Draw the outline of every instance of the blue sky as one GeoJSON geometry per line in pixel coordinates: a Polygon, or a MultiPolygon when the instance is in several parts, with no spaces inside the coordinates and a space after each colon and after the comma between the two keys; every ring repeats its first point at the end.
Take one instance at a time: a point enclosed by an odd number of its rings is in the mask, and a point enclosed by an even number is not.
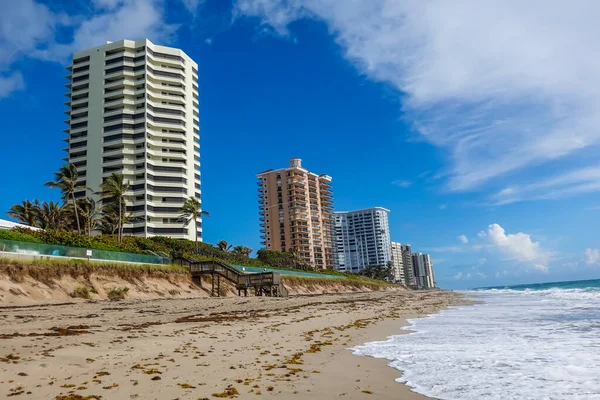
{"type": "Polygon", "coordinates": [[[263,169],[284,167],[290,157],[301,157],[306,168],[332,176],[336,210],[382,206],[389,209],[392,238],[432,255],[439,286],[457,288],[600,277],[600,258],[597,222],[600,212],[600,166],[598,162],[600,135],[600,48],[595,18],[600,4],[591,1],[576,9],[558,1],[526,2],[508,1],[492,6],[476,1],[304,0],[107,0],[56,2],[17,1],[0,15],[0,117],[4,120],[0,160],[4,175],[0,211],[24,199],[57,199],[58,193],[42,186],[62,162],[66,65],[71,52],[111,40],[149,38],[158,44],[180,47],[199,64],[202,200],[211,217],[204,222],[205,241],[213,243],[221,239],[259,249],[255,174],[263,169]]]}

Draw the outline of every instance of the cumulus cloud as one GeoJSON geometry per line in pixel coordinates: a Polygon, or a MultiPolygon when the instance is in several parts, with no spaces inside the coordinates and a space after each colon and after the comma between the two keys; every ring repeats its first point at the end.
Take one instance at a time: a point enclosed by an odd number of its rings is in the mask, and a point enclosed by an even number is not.
{"type": "Polygon", "coordinates": [[[8,96],[12,92],[24,87],[23,77],[20,72],[13,70],[14,63],[23,58],[28,57],[61,62],[66,62],[69,56],[75,51],[104,44],[107,40],[136,39],[148,37],[154,40],[169,41],[177,26],[164,23],[164,0],[93,0],[93,14],[88,17],[67,15],[63,13],[53,11],[45,5],[32,0],[19,0],[11,3],[11,7],[4,7],[0,16],[0,98],[8,96]],[[66,40],[57,41],[58,31],[72,32],[72,36],[66,40]]]}
{"type": "Polygon", "coordinates": [[[134,40],[146,37],[156,41],[161,40],[169,41],[178,26],[164,23],[163,0],[131,0],[123,3],[109,0],[101,0],[108,11],[93,16],[77,25],[74,31],[72,40],[66,44],[51,41],[46,49],[36,51],[33,55],[39,58],[60,62],[65,60],[75,51],[104,44],[108,41],[114,41],[124,39],[130,39],[134,40]]]}
{"type": "MultiPolygon", "coordinates": [[[[575,6],[558,0],[506,1],[490,3],[473,0],[446,1],[442,0],[292,0],[237,0],[235,8],[235,16],[259,17],[261,23],[281,35],[288,36],[290,23],[301,18],[313,18],[325,21],[344,54],[363,73],[372,79],[390,83],[403,94],[404,114],[426,141],[448,151],[450,164],[446,173],[449,190],[462,191],[500,182],[500,177],[515,176],[515,172],[560,160],[600,144],[600,68],[600,43],[597,39],[600,31],[596,16],[600,13],[600,1],[583,0],[575,6]]],[[[539,190],[543,193],[553,191],[552,178],[548,178],[548,186],[539,190]]],[[[547,174],[564,168],[546,168],[543,173],[547,174]]],[[[582,189],[600,191],[599,187],[582,189]]]]}
{"type": "Polygon", "coordinates": [[[585,259],[586,264],[591,265],[595,265],[599,263],[600,259],[600,250],[597,249],[587,248],[584,253],[585,259]]]}
{"type": "Polygon", "coordinates": [[[532,240],[531,235],[521,232],[511,234],[507,234],[504,228],[498,224],[495,223],[488,226],[487,231],[481,231],[478,236],[482,238],[488,242],[491,250],[495,250],[501,253],[509,260],[526,263],[531,263],[536,270],[547,271],[547,265],[552,255],[552,253],[542,248],[539,242],[532,240]]]}
{"type": "Polygon", "coordinates": [[[468,244],[469,242],[468,238],[464,235],[459,235],[457,238],[464,244],[468,244]]]}

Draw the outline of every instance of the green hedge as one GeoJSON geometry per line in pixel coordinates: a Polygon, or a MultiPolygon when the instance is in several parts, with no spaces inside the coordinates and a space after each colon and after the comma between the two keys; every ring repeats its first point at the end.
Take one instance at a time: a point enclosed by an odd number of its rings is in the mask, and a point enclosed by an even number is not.
{"type": "Polygon", "coordinates": [[[43,241],[33,236],[23,232],[14,230],[0,230],[0,239],[29,242],[44,243],[43,241]]]}

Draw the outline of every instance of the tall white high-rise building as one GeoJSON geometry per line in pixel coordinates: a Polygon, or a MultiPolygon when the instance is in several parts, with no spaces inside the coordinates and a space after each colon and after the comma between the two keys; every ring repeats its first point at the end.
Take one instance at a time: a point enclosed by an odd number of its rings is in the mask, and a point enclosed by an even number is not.
{"type": "MultiPolygon", "coordinates": [[[[193,197],[200,201],[199,113],[197,64],[180,49],[155,45],[148,40],[122,40],[97,47],[76,52],[69,67],[67,113],[67,161],[77,166],[82,184],[96,191],[104,179],[114,173],[123,175],[130,184],[128,211],[135,213],[137,222],[125,226],[124,233],[142,236],[162,235],[193,240],[195,235],[193,222],[185,227],[179,218],[181,208],[186,199],[193,197]]],[[[201,221],[198,220],[198,236],[201,241],[201,221]]],[[[87,193],[83,190],[76,193],[77,197],[84,197],[87,193]]]]}
{"type": "Polygon", "coordinates": [[[394,281],[398,283],[407,284],[405,278],[404,263],[403,259],[402,244],[395,242],[391,242],[390,250],[391,252],[392,269],[392,273],[394,281]]]}
{"type": "Polygon", "coordinates": [[[378,266],[385,267],[391,259],[390,236],[388,217],[389,210],[381,207],[346,212],[335,212],[334,217],[335,231],[334,229],[335,262],[337,270],[357,273],[369,266],[378,266]]]}
{"type": "Polygon", "coordinates": [[[435,282],[434,278],[433,267],[430,256],[419,252],[412,255],[413,263],[413,269],[417,288],[422,289],[427,289],[435,287],[435,282]]]}

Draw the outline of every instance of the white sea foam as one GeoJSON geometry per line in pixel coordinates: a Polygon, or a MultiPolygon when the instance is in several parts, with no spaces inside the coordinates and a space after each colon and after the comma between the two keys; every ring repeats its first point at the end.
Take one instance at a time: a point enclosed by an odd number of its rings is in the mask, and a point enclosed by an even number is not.
{"type": "Polygon", "coordinates": [[[392,336],[385,341],[368,343],[353,349],[355,354],[387,359],[392,367],[404,371],[399,381],[413,387],[415,391],[435,398],[468,400],[495,399],[593,399],[600,400],[600,290],[596,289],[558,289],[517,291],[506,289],[472,292],[485,303],[469,307],[460,307],[444,311],[435,317],[412,320],[408,328],[413,334],[392,336]]]}

